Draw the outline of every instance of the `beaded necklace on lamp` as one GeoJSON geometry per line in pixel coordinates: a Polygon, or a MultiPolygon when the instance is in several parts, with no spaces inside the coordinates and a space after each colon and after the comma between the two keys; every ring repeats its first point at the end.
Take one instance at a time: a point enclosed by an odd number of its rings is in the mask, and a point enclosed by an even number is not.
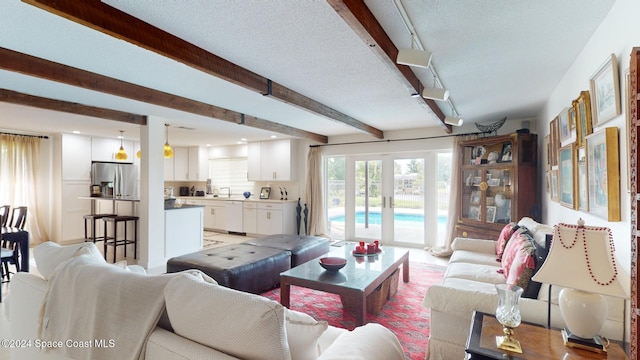
{"type": "Polygon", "coordinates": [[[598,280],[592,270],[588,252],[585,232],[586,228],[583,220],[579,220],[578,225],[573,225],[561,223],[554,226],[557,228],[558,238],[562,246],[566,249],[570,249],[574,247],[578,240],[578,233],[582,233],[582,239],[586,263],[590,275],[593,281],[602,286],[607,286],[613,283],[617,277],[618,273],[617,267],[614,256],[615,250],[611,229],[604,227],[591,227],[590,230],[599,231],[607,231],[609,240],[611,263],[613,267],[613,277],[607,282],[602,282],[598,280]],[[576,229],[572,243],[567,246],[562,238],[560,227],[571,229],[576,229]]]}

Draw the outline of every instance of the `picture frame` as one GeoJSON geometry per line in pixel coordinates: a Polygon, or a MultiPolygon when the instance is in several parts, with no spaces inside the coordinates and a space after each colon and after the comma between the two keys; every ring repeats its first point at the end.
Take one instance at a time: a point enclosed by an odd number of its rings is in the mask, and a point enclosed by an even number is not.
{"type": "Polygon", "coordinates": [[[260,193],[260,199],[268,199],[270,198],[271,188],[272,187],[262,187],[260,193]]]}
{"type": "Polygon", "coordinates": [[[560,147],[558,117],[557,117],[550,121],[550,137],[551,159],[551,167],[558,166],[557,155],[558,150],[560,147]]]}
{"type": "Polygon", "coordinates": [[[575,209],[576,205],[575,187],[576,181],[575,182],[576,168],[576,160],[575,143],[571,143],[561,148],[558,153],[559,182],[558,183],[559,186],[558,191],[560,204],[571,209],[575,209]]]}
{"type": "Polygon", "coordinates": [[[551,171],[546,171],[545,174],[545,189],[547,193],[551,194],[551,171]]]}
{"type": "Polygon", "coordinates": [[[576,128],[577,118],[576,114],[575,109],[573,106],[569,106],[571,107],[568,107],[568,113],[570,129],[573,130],[577,129],[576,128]]]}
{"type": "Polygon", "coordinates": [[[571,137],[571,130],[569,114],[569,108],[567,107],[562,110],[558,116],[559,122],[559,134],[561,142],[569,140],[571,137]]]}
{"type": "Polygon", "coordinates": [[[469,218],[475,220],[479,221],[481,220],[480,207],[479,205],[470,205],[469,210],[469,218]]]}
{"type": "Polygon", "coordinates": [[[487,180],[487,185],[490,186],[499,186],[500,184],[500,178],[492,178],[487,180]]]}
{"type": "Polygon", "coordinates": [[[544,153],[544,167],[547,171],[551,169],[551,156],[550,139],[550,135],[548,134],[544,136],[544,145],[543,149],[544,153]]]}
{"type": "Polygon", "coordinates": [[[481,197],[481,191],[479,190],[475,190],[471,192],[470,204],[477,205],[481,204],[480,203],[481,197]]]}
{"type": "Polygon", "coordinates": [[[486,222],[494,223],[495,221],[497,207],[495,206],[486,206],[486,222]]]}
{"type": "Polygon", "coordinates": [[[618,131],[618,127],[607,127],[587,137],[586,140],[587,164],[589,190],[589,213],[611,222],[620,221],[620,185],[619,164],[618,131]]]}
{"type": "Polygon", "coordinates": [[[550,178],[551,182],[550,184],[551,196],[551,200],[557,202],[559,202],[559,195],[558,191],[559,187],[558,179],[559,181],[558,169],[554,169],[550,171],[550,178]]]}
{"type": "Polygon", "coordinates": [[[500,156],[500,161],[498,162],[504,163],[513,161],[512,160],[512,145],[509,141],[509,143],[504,143],[502,146],[502,150],[500,156]]]}
{"type": "Polygon", "coordinates": [[[588,212],[589,208],[588,193],[588,178],[587,167],[586,150],[584,146],[577,148],[577,202],[578,210],[581,211],[588,212]]]}
{"type": "Polygon", "coordinates": [[[619,78],[618,71],[618,67],[616,55],[612,53],[607,59],[590,78],[590,88],[592,100],[593,122],[594,127],[599,126],[621,114],[619,78]]]}
{"type": "Polygon", "coordinates": [[[586,136],[590,135],[593,131],[592,120],[591,105],[589,91],[582,91],[577,99],[573,103],[576,114],[576,146],[583,146],[585,141],[586,136]]]}

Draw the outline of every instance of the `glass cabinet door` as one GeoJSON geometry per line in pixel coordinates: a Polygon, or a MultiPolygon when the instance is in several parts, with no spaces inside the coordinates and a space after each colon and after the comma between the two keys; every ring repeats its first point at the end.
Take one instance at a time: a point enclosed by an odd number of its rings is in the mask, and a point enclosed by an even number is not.
{"type": "Polygon", "coordinates": [[[463,180],[461,206],[461,218],[468,220],[482,221],[482,209],[483,195],[481,189],[481,185],[484,181],[483,177],[483,173],[481,169],[475,170],[463,170],[463,180]]]}
{"type": "Polygon", "coordinates": [[[487,223],[509,223],[511,220],[511,175],[512,171],[508,168],[496,169],[487,170],[485,177],[487,185],[487,189],[485,192],[485,218],[487,223]]]}

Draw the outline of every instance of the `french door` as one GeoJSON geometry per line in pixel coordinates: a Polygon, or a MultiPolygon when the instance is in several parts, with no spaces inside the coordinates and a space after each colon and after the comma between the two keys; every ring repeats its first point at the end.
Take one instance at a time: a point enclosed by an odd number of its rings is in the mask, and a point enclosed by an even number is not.
{"type": "Polygon", "coordinates": [[[332,237],[358,241],[368,241],[379,240],[384,244],[390,244],[417,247],[428,245],[438,245],[438,232],[444,232],[447,223],[440,224],[439,205],[447,206],[446,200],[439,200],[439,184],[444,183],[436,178],[441,163],[451,164],[450,156],[443,162],[436,152],[416,154],[396,154],[369,156],[353,156],[333,157],[326,159],[327,173],[327,205],[330,230],[332,237]]]}

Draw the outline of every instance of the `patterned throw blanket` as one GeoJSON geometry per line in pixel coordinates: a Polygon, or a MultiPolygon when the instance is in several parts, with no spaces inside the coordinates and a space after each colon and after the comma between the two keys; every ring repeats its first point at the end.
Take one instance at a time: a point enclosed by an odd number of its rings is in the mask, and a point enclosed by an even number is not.
{"type": "Polygon", "coordinates": [[[65,265],[60,265],[49,282],[49,288],[41,314],[40,338],[45,351],[52,351],[77,359],[129,359],[133,360],[144,359],[145,345],[165,308],[164,289],[167,282],[177,276],[184,276],[184,273],[153,275],[135,273],[111,264],[99,263],[88,255],[82,255],[71,259],[65,265]]]}

